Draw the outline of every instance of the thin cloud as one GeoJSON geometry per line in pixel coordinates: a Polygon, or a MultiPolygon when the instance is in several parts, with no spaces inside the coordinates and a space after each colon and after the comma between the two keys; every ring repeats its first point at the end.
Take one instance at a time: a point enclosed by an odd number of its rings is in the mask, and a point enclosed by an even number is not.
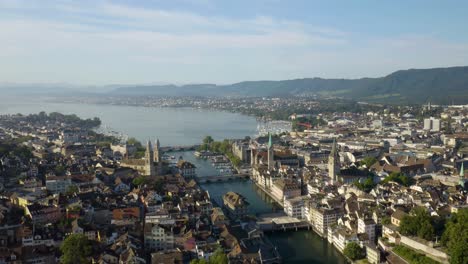
{"type": "Polygon", "coordinates": [[[145,83],[157,81],[178,82],[211,82],[226,83],[252,79],[284,79],[308,77],[350,77],[381,76],[399,68],[441,66],[468,61],[467,43],[454,43],[438,39],[433,36],[395,36],[386,38],[362,37],[336,28],[277,18],[262,14],[238,19],[221,16],[200,15],[194,12],[132,7],[105,1],[41,1],[41,6],[18,0],[1,2],[0,19],[0,70],[2,74],[0,81],[13,81],[27,79],[34,81],[52,81],[96,84],[111,83],[145,83]],[[155,79],[155,71],[165,79],[155,79]],[[49,10],[50,16],[40,15],[49,10]]]}

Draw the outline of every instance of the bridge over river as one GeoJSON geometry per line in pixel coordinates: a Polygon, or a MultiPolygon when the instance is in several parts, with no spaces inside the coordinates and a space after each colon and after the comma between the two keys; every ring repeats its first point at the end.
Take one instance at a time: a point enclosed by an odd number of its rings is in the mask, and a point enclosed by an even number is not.
{"type": "Polygon", "coordinates": [[[172,146],[166,146],[160,147],[160,151],[165,152],[182,151],[193,151],[197,150],[200,146],[200,144],[195,144],[197,145],[190,145],[172,146]]]}
{"type": "Polygon", "coordinates": [[[209,176],[195,177],[195,179],[199,184],[204,183],[208,183],[232,181],[241,180],[246,180],[250,178],[249,174],[233,174],[231,175],[217,175],[209,176]]]}

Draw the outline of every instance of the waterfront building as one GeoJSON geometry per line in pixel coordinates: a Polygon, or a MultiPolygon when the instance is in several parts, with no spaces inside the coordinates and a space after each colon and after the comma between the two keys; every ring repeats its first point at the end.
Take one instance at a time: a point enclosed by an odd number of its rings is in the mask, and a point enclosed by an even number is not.
{"type": "Polygon", "coordinates": [[[176,166],[178,170],[179,173],[185,178],[194,178],[196,175],[196,166],[193,164],[187,161],[183,160],[179,160],[176,166]]]}
{"type": "Polygon", "coordinates": [[[235,192],[229,192],[224,195],[223,196],[223,203],[224,207],[228,213],[228,216],[233,219],[240,219],[244,217],[248,212],[248,208],[249,204],[246,199],[246,198],[239,194],[235,192]]]}
{"type": "Polygon", "coordinates": [[[371,243],[374,243],[375,239],[376,224],[374,220],[371,218],[365,219],[359,218],[358,221],[358,233],[361,234],[367,234],[368,238],[371,243]]]}
{"type": "Polygon", "coordinates": [[[328,231],[328,238],[332,237],[331,243],[341,252],[343,252],[347,244],[353,242],[359,243],[359,239],[356,232],[350,231],[347,227],[343,226],[339,226],[335,228],[333,228],[329,227],[327,233],[328,231]]]}
{"type": "Polygon", "coordinates": [[[342,210],[338,209],[334,209],[323,207],[318,207],[311,205],[309,208],[309,212],[312,226],[317,233],[322,236],[327,236],[328,227],[337,223],[338,218],[340,218],[343,214],[342,210]]]}
{"type": "Polygon", "coordinates": [[[252,163],[251,162],[251,150],[250,146],[249,141],[243,140],[237,140],[239,141],[234,141],[232,144],[232,151],[235,156],[236,156],[245,163],[248,164],[252,163]]]}
{"type": "Polygon", "coordinates": [[[310,201],[310,197],[308,196],[300,196],[298,197],[292,198],[284,200],[284,211],[288,216],[300,219],[306,219],[307,212],[306,208],[309,201],[310,201]]]}
{"type": "Polygon", "coordinates": [[[274,199],[282,204],[285,199],[288,199],[300,196],[301,194],[301,185],[291,179],[279,179],[275,181],[274,181],[273,185],[271,189],[271,194],[274,198],[274,199]]]}
{"type": "Polygon", "coordinates": [[[365,248],[366,248],[366,257],[367,261],[371,264],[377,264],[381,263],[380,259],[381,257],[380,250],[376,246],[371,244],[367,244],[365,248]]]}

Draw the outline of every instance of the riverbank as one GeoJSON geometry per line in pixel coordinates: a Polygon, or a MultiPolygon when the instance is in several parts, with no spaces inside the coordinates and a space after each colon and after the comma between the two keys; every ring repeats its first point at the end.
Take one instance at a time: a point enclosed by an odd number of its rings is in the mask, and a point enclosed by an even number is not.
{"type": "MultiPolygon", "coordinates": [[[[297,231],[289,231],[285,232],[281,231],[270,232],[266,232],[265,235],[268,239],[278,250],[285,264],[333,264],[331,263],[344,264],[347,262],[343,255],[325,239],[322,238],[314,232],[309,230],[299,230],[297,231]]],[[[249,212],[254,215],[266,214],[282,212],[283,210],[281,206],[265,192],[251,181],[247,181],[236,181],[216,183],[218,182],[201,184],[200,187],[208,191],[212,199],[218,204],[222,204],[222,196],[227,192],[231,191],[239,193],[245,197],[249,203],[249,212]]],[[[197,172],[199,177],[211,174],[214,169],[209,161],[202,159],[197,159],[192,152],[185,153],[177,152],[170,154],[177,157],[181,156],[185,159],[193,163],[197,166],[197,172]]]]}

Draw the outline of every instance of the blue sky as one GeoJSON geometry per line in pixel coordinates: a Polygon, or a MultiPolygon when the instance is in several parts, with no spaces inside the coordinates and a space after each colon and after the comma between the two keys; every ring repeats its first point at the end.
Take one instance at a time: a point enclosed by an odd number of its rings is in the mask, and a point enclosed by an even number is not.
{"type": "Polygon", "coordinates": [[[181,83],[230,83],[247,80],[276,80],[308,77],[351,78],[383,76],[399,69],[459,66],[468,64],[468,1],[364,1],[310,1],[250,0],[222,1],[208,0],[86,1],[46,1],[0,0],[0,82],[34,83],[111,84],[181,83]]]}

